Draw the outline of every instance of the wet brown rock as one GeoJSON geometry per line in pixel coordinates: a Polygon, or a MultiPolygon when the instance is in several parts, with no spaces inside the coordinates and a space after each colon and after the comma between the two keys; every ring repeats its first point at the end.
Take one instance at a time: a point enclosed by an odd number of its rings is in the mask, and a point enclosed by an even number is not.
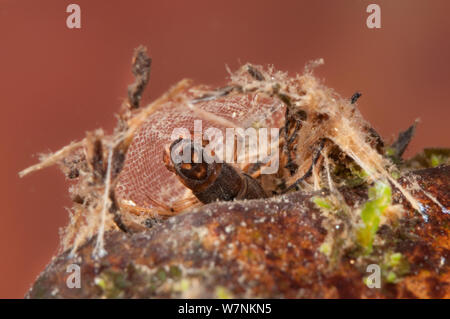
{"type": "MultiPolygon", "coordinates": [[[[105,238],[107,256],[100,260],[91,259],[95,237],[79,249],[77,257],[70,258],[66,252],[55,258],[39,277],[27,295],[30,298],[115,298],[192,297],[213,298],[217,297],[322,298],[450,298],[450,274],[449,270],[450,234],[448,210],[450,206],[450,165],[413,172],[422,187],[443,205],[445,210],[419,191],[416,195],[427,210],[428,222],[418,213],[411,210],[398,192],[394,191],[394,201],[403,203],[407,212],[398,222],[397,227],[383,226],[377,231],[380,239],[371,256],[360,256],[353,250],[345,251],[340,259],[332,265],[328,257],[319,251],[327,233],[324,223],[325,216],[311,201],[312,194],[293,193],[268,200],[257,200],[210,204],[189,212],[171,218],[142,233],[128,235],[119,231],[108,233],[105,238]],[[404,267],[396,272],[397,280],[383,276],[382,289],[369,289],[364,282],[367,264],[381,262],[388,252],[402,253],[404,267]],[[81,266],[81,289],[69,289],[65,283],[68,277],[67,266],[75,263],[81,266]]],[[[366,201],[367,194],[362,188],[344,190],[346,201],[352,205],[366,201]]]]}

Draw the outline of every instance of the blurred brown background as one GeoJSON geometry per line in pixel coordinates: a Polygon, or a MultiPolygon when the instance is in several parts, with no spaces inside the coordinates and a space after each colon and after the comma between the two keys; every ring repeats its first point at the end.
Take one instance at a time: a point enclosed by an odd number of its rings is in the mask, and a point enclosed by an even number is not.
{"type": "Polygon", "coordinates": [[[315,71],[331,87],[348,98],[357,90],[364,93],[358,104],[365,116],[384,137],[391,138],[419,117],[422,121],[407,156],[426,146],[449,146],[450,82],[450,0],[383,0],[236,1],[129,1],[46,0],[36,1],[0,0],[0,48],[1,147],[0,168],[1,172],[0,197],[2,205],[0,229],[0,297],[21,298],[39,273],[50,260],[58,246],[58,230],[69,220],[64,208],[71,206],[63,177],[55,167],[20,180],[16,172],[38,161],[35,154],[58,149],[73,140],[82,139],[85,131],[103,127],[110,131],[116,123],[113,114],[119,107],[133,78],[130,71],[130,61],[133,49],[140,44],[146,45],[153,59],[151,79],[143,101],[151,101],[180,79],[190,77],[198,83],[222,84],[226,77],[225,64],[235,69],[240,63],[274,64],[277,68],[300,73],[308,60],[324,57],[326,64],[315,71]],[[82,30],[71,30],[66,27],[66,8],[71,2],[81,5],[82,30]],[[381,6],[382,29],[366,28],[366,6],[374,2],[381,6]]]}

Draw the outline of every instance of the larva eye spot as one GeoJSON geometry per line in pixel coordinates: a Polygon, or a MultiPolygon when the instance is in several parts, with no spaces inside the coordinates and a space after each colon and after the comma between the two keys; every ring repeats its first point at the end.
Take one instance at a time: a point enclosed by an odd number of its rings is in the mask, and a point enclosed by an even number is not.
{"type": "MultiPolygon", "coordinates": [[[[187,187],[195,191],[196,189],[200,187],[205,183],[207,183],[216,168],[215,163],[209,164],[203,161],[203,148],[199,146],[187,139],[178,139],[173,142],[169,148],[170,150],[170,164],[168,168],[171,172],[175,173],[180,181],[187,187]]],[[[166,162],[169,159],[165,158],[166,162]]]]}
{"type": "Polygon", "coordinates": [[[180,170],[183,174],[183,176],[185,176],[189,178],[199,180],[203,180],[207,177],[208,173],[207,174],[208,168],[206,163],[202,163],[186,164],[184,163],[180,165],[180,170]]]}

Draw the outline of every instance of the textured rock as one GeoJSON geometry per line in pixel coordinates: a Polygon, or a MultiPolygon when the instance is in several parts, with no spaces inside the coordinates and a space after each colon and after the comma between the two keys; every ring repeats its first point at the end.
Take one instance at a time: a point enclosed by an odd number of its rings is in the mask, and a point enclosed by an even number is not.
{"type": "MultiPolygon", "coordinates": [[[[443,205],[444,209],[420,192],[415,195],[427,207],[428,223],[418,213],[411,210],[398,192],[394,190],[393,198],[395,202],[404,202],[406,213],[397,222],[395,227],[386,225],[380,227],[377,234],[378,238],[371,256],[360,256],[355,250],[347,249],[334,261],[319,250],[328,233],[324,224],[326,217],[311,200],[312,194],[297,192],[273,199],[210,204],[172,218],[144,232],[130,235],[118,231],[108,233],[105,238],[107,256],[100,260],[91,259],[95,237],[79,249],[77,257],[69,258],[66,252],[54,258],[34,284],[26,297],[33,298],[174,297],[222,298],[226,297],[311,298],[430,298],[450,298],[450,274],[449,270],[450,246],[449,210],[450,206],[450,166],[437,167],[413,172],[422,187],[443,205]],[[403,267],[397,265],[394,273],[384,277],[381,289],[369,289],[364,282],[367,264],[385,264],[387,253],[401,253],[403,267]],[[66,280],[70,274],[66,271],[68,264],[78,263],[81,268],[81,289],[69,289],[66,285],[66,280]]],[[[368,197],[365,188],[359,187],[342,191],[348,204],[358,206],[368,197]]],[[[381,268],[391,272],[388,264],[381,268]]],[[[346,224],[335,224],[344,228],[346,224]]]]}

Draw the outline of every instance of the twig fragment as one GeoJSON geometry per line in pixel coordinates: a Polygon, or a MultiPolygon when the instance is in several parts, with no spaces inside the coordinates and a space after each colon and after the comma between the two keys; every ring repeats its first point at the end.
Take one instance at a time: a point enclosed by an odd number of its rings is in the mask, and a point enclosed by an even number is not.
{"type": "Polygon", "coordinates": [[[140,46],[135,49],[134,55],[132,61],[132,72],[135,77],[135,83],[128,86],[128,105],[130,109],[136,109],[140,107],[140,101],[142,97],[142,94],[149,80],[152,60],[147,54],[147,50],[144,46],[140,46]]]}
{"type": "Polygon", "coordinates": [[[356,92],[352,95],[351,100],[351,104],[355,104],[357,101],[362,95],[362,93],[358,92],[356,92]]]}
{"type": "Polygon", "coordinates": [[[394,158],[399,159],[401,158],[407,147],[412,139],[414,135],[417,124],[417,121],[412,125],[405,131],[399,133],[397,140],[391,145],[390,149],[392,150],[393,154],[391,154],[394,158]]]}
{"type": "Polygon", "coordinates": [[[294,183],[284,190],[283,193],[285,193],[293,189],[298,189],[298,185],[306,179],[312,175],[314,167],[318,161],[321,155],[322,150],[325,144],[325,140],[321,140],[319,145],[313,158],[311,165],[305,174],[294,182],[294,183]]]}
{"type": "Polygon", "coordinates": [[[19,172],[19,177],[21,178],[27,175],[32,172],[51,166],[62,160],[70,153],[74,150],[78,148],[83,146],[85,140],[77,142],[73,142],[50,155],[46,156],[42,156],[40,162],[25,169],[19,172]]]}

